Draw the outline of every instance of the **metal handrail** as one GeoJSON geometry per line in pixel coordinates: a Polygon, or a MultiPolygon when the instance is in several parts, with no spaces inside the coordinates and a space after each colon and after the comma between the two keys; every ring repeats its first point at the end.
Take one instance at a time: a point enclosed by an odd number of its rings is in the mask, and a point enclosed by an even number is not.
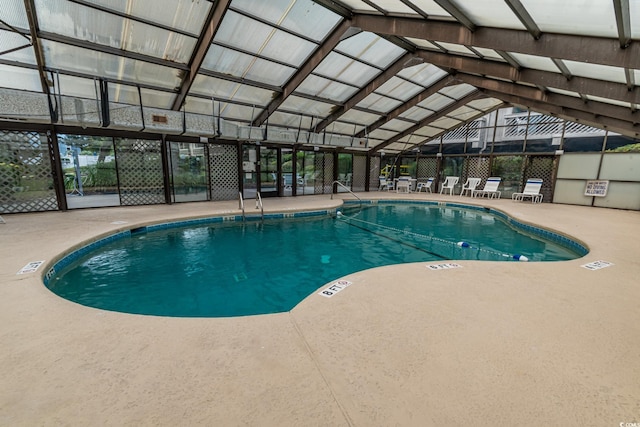
{"type": "Polygon", "coordinates": [[[262,199],[259,191],[256,194],[256,209],[260,209],[261,211],[261,219],[264,220],[264,212],[262,199]]]}
{"type": "MultiPolygon", "coordinates": [[[[336,184],[344,188],[345,189],[357,199],[358,198],[360,210],[362,207],[362,200],[349,188],[337,180],[332,183],[335,184],[336,184]]],[[[333,192],[331,195],[331,199],[333,199],[333,192]]]]}
{"type": "Polygon", "coordinates": [[[239,191],[239,209],[243,210],[242,211],[242,215],[243,221],[246,221],[245,213],[244,202],[241,191],[240,193],[239,191]]]}

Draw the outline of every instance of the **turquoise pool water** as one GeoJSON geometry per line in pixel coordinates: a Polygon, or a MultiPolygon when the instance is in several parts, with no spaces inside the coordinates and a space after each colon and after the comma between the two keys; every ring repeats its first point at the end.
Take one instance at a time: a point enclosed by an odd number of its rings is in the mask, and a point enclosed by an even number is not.
{"type": "Polygon", "coordinates": [[[230,222],[179,227],[150,231],[144,228],[121,234],[91,249],[78,252],[72,262],[60,262],[47,277],[46,284],[55,294],[86,306],[121,312],[166,316],[193,317],[217,317],[250,315],[288,311],[320,287],[338,278],[357,271],[384,265],[415,262],[470,259],[515,262],[513,255],[523,255],[532,261],[553,261],[573,259],[585,254],[569,241],[554,242],[512,226],[508,220],[482,210],[407,203],[381,203],[364,208],[354,215],[344,208],[344,215],[244,223],[230,222]]]}

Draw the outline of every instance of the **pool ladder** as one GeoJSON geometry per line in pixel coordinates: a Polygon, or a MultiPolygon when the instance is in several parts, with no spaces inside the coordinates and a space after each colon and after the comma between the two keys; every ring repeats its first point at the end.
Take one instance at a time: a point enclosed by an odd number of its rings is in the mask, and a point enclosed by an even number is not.
{"type": "MultiPolygon", "coordinates": [[[[264,218],[264,211],[263,204],[261,196],[259,192],[257,192],[256,195],[256,209],[260,209],[261,211],[261,219],[263,222],[264,218]]],[[[239,209],[241,209],[242,213],[242,218],[243,222],[246,222],[246,215],[245,211],[244,200],[241,192],[239,192],[239,209]]]]}

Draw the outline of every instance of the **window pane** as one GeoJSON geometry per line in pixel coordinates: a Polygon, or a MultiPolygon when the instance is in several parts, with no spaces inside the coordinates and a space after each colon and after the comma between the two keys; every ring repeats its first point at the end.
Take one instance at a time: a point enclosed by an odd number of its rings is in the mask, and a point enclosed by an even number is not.
{"type": "Polygon", "coordinates": [[[211,77],[199,74],[194,81],[191,90],[192,93],[197,93],[206,96],[229,101],[237,101],[264,106],[268,104],[273,96],[273,92],[268,90],[211,77]]]}

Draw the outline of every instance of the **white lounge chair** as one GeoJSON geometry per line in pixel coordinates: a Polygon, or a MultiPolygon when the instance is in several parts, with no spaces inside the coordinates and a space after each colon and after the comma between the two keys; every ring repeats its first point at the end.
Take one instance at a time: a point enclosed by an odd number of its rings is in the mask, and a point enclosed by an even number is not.
{"type": "Polygon", "coordinates": [[[380,184],[379,185],[379,191],[385,191],[394,190],[394,184],[392,180],[388,180],[385,176],[380,176],[379,179],[380,184]]]}
{"type": "Polygon", "coordinates": [[[477,190],[472,191],[472,197],[484,197],[485,195],[489,198],[501,198],[501,193],[498,189],[501,182],[501,177],[489,177],[486,182],[483,189],[477,190]]]}
{"type": "Polygon", "coordinates": [[[453,176],[447,176],[441,188],[440,193],[441,194],[442,194],[444,190],[449,190],[450,195],[453,195],[453,191],[455,186],[458,182],[459,181],[459,177],[453,176]]]}
{"type": "Polygon", "coordinates": [[[416,188],[416,192],[421,192],[424,188],[424,190],[429,192],[432,193],[432,184],[434,180],[434,178],[433,177],[429,177],[426,182],[418,182],[416,188]]]}
{"type": "Polygon", "coordinates": [[[408,193],[411,191],[409,178],[405,177],[400,177],[397,182],[396,185],[396,192],[399,193],[408,193]]]}
{"type": "Polygon", "coordinates": [[[463,185],[461,191],[460,196],[462,196],[467,192],[468,192],[467,196],[472,196],[473,192],[478,185],[480,184],[481,180],[481,178],[468,178],[466,182],[463,185]]]}
{"type": "Polygon", "coordinates": [[[523,192],[517,193],[512,193],[512,200],[522,201],[526,198],[531,198],[532,203],[541,203],[543,199],[543,195],[539,193],[542,187],[543,179],[531,178],[527,180],[527,181],[523,192]]]}

